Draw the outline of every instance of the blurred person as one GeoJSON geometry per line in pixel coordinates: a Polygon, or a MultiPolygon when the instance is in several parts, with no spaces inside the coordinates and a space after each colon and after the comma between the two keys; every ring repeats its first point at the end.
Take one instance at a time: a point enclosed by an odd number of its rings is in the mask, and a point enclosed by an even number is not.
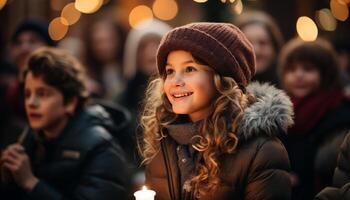
{"type": "Polygon", "coordinates": [[[333,183],[332,187],[328,187],[326,188],[316,195],[315,200],[346,200],[350,199],[350,167],[349,169],[350,163],[350,132],[349,132],[343,142],[340,148],[340,151],[338,157],[337,166],[334,172],[333,179],[333,183]]]}
{"type": "Polygon", "coordinates": [[[144,22],[133,29],[128,34],[125,46],[124,55],[124,75],[128,80],[127,86],[125,91],[122,95],[120,100],[121,104],[125,105],[133,114],[134,124],[136,127],[136,121],[137,115],[140,109],[140,104],[144,97],[145,92],[149,78],[157,74],[156,59],[156,55],[157,49],[161,39],[164,34],[171,30],[170,26],[160,21],[154,20],[144,22]]]}
{"type": "Polygon", "coordinates": [[[119,95],[125,90],[125,81],[123,76],[122,61],[124,42],[124,34],[122,28],[113,21],[106,19],[99,19],[89,24],[86,33],[85,43],[86,47],[86,64],[88,68],[90,76],[99,83],[99,91],[96,92],[95,96],[105,98],[110,100],[119,95]]]}
{"type": "Polygon", "coordinates": [[[284,142],[290,157],[292,169],[292,178],[294,186],[293,199],[300,200],[313,198],[316,192],[331,184],[332,177],[340,145],[345,135],[346,131],[350,129],[350,100],[345,96],[340,83],[339,72],[339,68],[336,59],[336,55],[334,50],[329,42],[323,39],[318,39],[312,42],[305,42],[298,38],[294,38],[283,47],[280,57],[279,64],[279,73],[282,87],[290,96],[294,105],[295,119],[295,125],[289,129],[288,134],[284,139],[284,142]]]}
{"type": "MultiPolygon", "coordinates": [[[[13,34],[10,42],[9,49],[10,64],[14,66],[14,70],[17,78],[7,82],[7,86],[4,88],[5,92],[4,106],[8,109],[7,121],[6,124],[16,124],[15,128],[10,128],[3,132],[4,136],[2,143],[6,145],[14,142],[20,132],[18,132],[18,128],[22,129],[26,125],[26,120],[24,106],[24,100],[23,89],[24,85],[23,80],[23,72],[25,69],[27,64],[28,58],[32,52],[41,47],[46,46],[55,46],[56,44],[50,37],[48,33],[48,24],[42,21],[35,19],[28,19],[19,24],[13,34]]],[[[7,73],[6,75],[7,79],[14,76],[7,73]]],[[[6,81],[3,78],[2,81],[6,81]]]]}
{"type": "Polygon", "coordinates": [[[345,94],[348,96],[350,96],[350,41],[348,40],[339,40],[335,42],[335,47],[338,55],[337,58],[341,72],[341,77],[342,83],[344,87],[345,94]]]}
{"type": "Polygon", "coordinates": [[[42,21],[33,19],[29,19],[22,22],[16,29],[12,37],[10,49],[10,55],[11,59],[17,66],[19,71],[18,76],[19,81],[23,83],[23,79],[22,75],[27,63],[30,54],[34,51],[40,47],[47,46],[56,46],[56,44],[50,37],[48,31],[48,24],[42,21]]]}
{"type": "Polygon", "coordinates": [[[262,200],[286,200],[291,198],[291,185],[288,173],[289,169],[289,162],[287,153],[278,137],[293,123],[292,116],[292,105],[288,97],[284,92],[269,85],[252,84],[248,85],[255,72],[255,57],[252,45],[240,30],[234,25],[227,23],[207,23],[203,22],[189,24],[173,29],[164,36],[159,46],[157,54],[157,64],[159,76],[149,83],[145,105],[141,118],[141,123],[144,133],[140,146],[146,168],[146,183],[148,187],[156,191],[156,198],[160,200],[175,199],[199,199],[203,200],[216,199],[224,200],[229,199],[262,200]]]}
{"type": "MultiPolygon", "coordinates": [[[[164,34],[171,30],[171,27],[165,23],[155,19],[143,22],[133,29],[131,29],[127,36],[124,51],[124,77],[128,80],[126,89],[116,100],[129,109],[132,118],[132,122],[129,130],[132,138],[129,145],[129,151],[130,158],[135,164],[135,166],[139,166],[141,162],[139,157],[135,148],[136,144],[137,129],[138,125],[137,119],[140,113],[142,101],[145,95],[147,84],[150,78],[157,74],[156,57],[157,49],[161,39],[164,34]]],[[[143,169],[136,169],[141,172],[135,175],[135,187],[143,186],[144,182],[143,169]]]]}
{"type": "Polygon", "coordinates": [[[121,125],[113,122],[108,112],[101,105],[86,105],[89,95],[86,89],[86,78],[83,68],[77,60],[62,50],[50,48],[44,48],[36,50],[29,59],[28,66],[24,74],[25,88],[25,107],[30,129],[24,131],[16,143],[9,145],[1,154],[1,171],[2,183],[7,196],[2,194],[1,199],[103,199],[108,200],[125,199],[128,192],[129,179],[128,168],[123,151],[113,139],[110,132],[114,127],[121,125]],[[3,182],[8,183],[5,187],[3,182]]]}
{"type": "MultiPolygon", "coordinates": [[[[81,61],[85,60],[84,56],[84,50],[85,46],[83,41],[80,38],[71,36],[70,37],[66,37],[59,42],[58,45],[59,48],[66,50],[72,55],[81,61]]],[[[87,85],[88,91],[92,94],[97,94],[101,91],[101,87],[96,80],[94,80],[90,74],[88,80],[87,85]]]]}
{"type": "Polygon", "coordinates": [[[263,82],[268,82],[275,85],[275,86],[279,86],[278,78],[277,73],[277,58],[281,48],[283,44],[283,37],[281,32],[277,24],[273,18],[266,13],[261,11],[247,11],[240,15],[235,19],[234,24],[238,26],[243,32],[249,40],[253,45],[256,56],[256,73],[252,80],[263,82]]]}

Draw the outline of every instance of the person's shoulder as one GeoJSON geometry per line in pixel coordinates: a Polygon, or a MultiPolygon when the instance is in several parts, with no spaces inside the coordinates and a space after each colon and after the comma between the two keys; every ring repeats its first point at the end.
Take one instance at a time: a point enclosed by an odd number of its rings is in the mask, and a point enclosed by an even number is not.
{"type": "Polygon", "coordinates": [[[286,133],[288,128],[294,123],[293,118],[294,113],[293,110],[293,106],[289,97],[283,91],[278,89],[273,86],[266,83],[262,84],[256,82],[250,84],[247,88],[247,92],[253,95],[257,100],[245,109],[241,120],[238,126],[237,135],[242,140],[249,140],[256,137],[261,138],[267,137],[271,137],[271,138],[280,136],[286,133]]]}
{"type": "Polygon", "coordinates": [[[252,150],[252,162],[254,166],[253,167],[261,168],[282,169],[289,170],[290,166],[288,154],[284,146],[280,140],[276,137],[258,137],[253,139],[248,143],[246,144],[246,148],[250,149],[251,152],[252,150]]]}
{"type": "Polygon", "coordinates": [[[91,113],[86,111],[82,111],[78,117],[71,122],[71,127],[64,131],[67,131],[64,135],[63,139],[61,144],[65,146],[72,146],[76,148],[84,151],[88,151],[102,145],[109,146],[108,144],[115,142],[108,128],[104,125],[109,123],[107,117],[104,122],[103,119],[95,116],[91,116],[91,113]]]}

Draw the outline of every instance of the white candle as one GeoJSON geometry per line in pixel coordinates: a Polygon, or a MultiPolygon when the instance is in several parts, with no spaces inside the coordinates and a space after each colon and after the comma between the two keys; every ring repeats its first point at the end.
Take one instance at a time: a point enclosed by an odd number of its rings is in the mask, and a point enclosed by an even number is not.
{"type": "Polygon", "coordinates": [[[139,190],[134,193],[134,195],[136,199],[137,200],[154,200],[154,198],[156,194],[156,192],[152,190],[148,190],[146,186],[144,186],[143,185],[142,190],[139,190]]]}

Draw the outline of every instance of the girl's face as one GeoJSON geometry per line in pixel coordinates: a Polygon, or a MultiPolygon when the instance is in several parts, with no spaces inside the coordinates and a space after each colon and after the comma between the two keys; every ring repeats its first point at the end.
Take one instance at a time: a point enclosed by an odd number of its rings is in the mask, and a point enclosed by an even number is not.
{"type": "Polygon", "coordinates": [[[256,69],[257,73],[263,72],[263,71],[267,70],[274,61],[276,57],[276,53],[271,39],[267,31],[262,25],[256,24],[250,24],[242,28],[242,30],[247,37],[248,39],[253,45],[256,56],[256,69]]]}
{"type": "Polygon", "coordinates": [[[205,65],[199,64],[194,59],[190,53],[182,50],[177,50],[170,53],[167,58],[167,63],[165,72],[166,76],[164,84],[164,91],[172,106],[173,112],[177,114],[187,114],[192,121],[197,121],[208,116],[211,110],[211,104],[216,94],[216,90],[213,79],[214,73],[210,67],[205,65]]]}
{"type": "Polygon", "coordinates": [[[285,90],[294,97],[301,98],[302,98],[311,94],[319,90],[321,82],[320,72],[314,66],[307,64],[298,63],[294,63],[288,68],[284,74],[283,79],[283,85],[285,90]]]}
{"type": "Polygon", "coordinates": [[[70,102],[64,103],[64,99],[62,93],[57,89],[45,83],[41,76],[35,76],[30,72],[26,75],[25,84],[25,106],[26,112],[30,126],[35,130],[42,130],[47,133],[56,134],[63,129],[66,124],[68,119],[68,115],[72,110],[72,103],[70,102]]]}

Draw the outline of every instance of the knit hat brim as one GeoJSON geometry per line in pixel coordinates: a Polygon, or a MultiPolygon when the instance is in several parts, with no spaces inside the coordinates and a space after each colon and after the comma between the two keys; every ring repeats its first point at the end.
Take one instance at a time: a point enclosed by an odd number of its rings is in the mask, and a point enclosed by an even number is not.
{"type": "MultiPolygon", "coordinates": [[[[244,52],[244,49],[235,40],[231,41],[238,44],[236,48],[240,48],[237,54],[233,55],[232,49],[229,49],[225,46],[233,46],[230,44],[224,44],[222,43],[212,36],[201,30],[192,27],[184,26],[175,29],[166,35],[163,39],[157,53],[157,64],[160,75],[163,74],[167,63],[167,56],[171,51],[180,50],[188,51],[195,57],[199,58],[211,67],[219,74],[223,76],[228,76],[234,78],[240,85],[247,85],[253,72],[250,68],[249,70],[249,65],[239,63],[243,60],[236,60],[241,56],[251,55],[251,59],[255,60],[254,54],[250,53],[251,49],[247,50],[247,54],[243,55],[239,52],[244,52]]],[[[235,33],[228,35],[224,35],[221,37],[236,37],[235,33]]]]}

